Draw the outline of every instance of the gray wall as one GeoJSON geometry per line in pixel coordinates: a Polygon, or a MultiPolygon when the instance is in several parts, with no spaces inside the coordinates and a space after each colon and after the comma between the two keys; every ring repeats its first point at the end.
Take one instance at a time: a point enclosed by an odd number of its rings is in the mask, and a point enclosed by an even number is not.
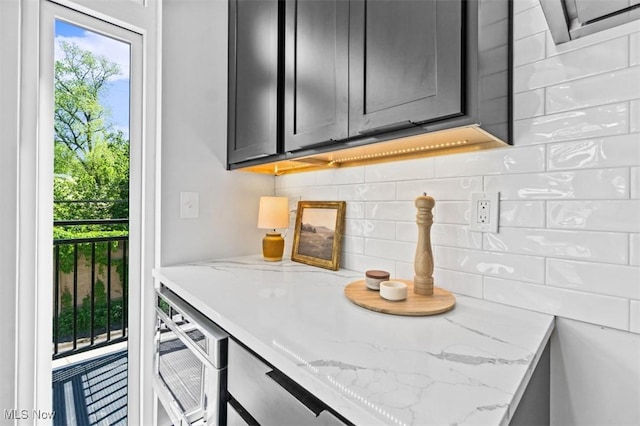
{"type": "Polygon", "coordinates": [[[228,5],[226,1],[186,0],[167,0],[163,6],[163,54],[162,151],[161,264],[166,265],[185,262],[239,255],[260,253],[263,233],[256,228],[259,195],[274,195],[274,177],[226,171],[227,49],[227,15],[228,5]],[[199,193],[200,210],[198,219],[180,219],[180,193],[184,191],[199,193]]]}

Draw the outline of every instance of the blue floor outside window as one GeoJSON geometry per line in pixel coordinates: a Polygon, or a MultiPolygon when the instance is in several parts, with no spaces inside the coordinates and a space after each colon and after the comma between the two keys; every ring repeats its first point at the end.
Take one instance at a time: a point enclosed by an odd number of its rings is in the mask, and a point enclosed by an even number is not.
{"type": "Polygon", "coordinates": [[[53,371],[53,409],[56,413],[53,421],[54,426],[87,425],[127,425],[127,369],[128,361],[126,349],[103,356],[60,368],[53,371]]]}

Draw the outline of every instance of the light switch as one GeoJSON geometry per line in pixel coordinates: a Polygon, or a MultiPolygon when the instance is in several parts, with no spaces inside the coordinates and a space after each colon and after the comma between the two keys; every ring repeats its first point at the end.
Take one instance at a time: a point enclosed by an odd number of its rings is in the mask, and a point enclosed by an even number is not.
{"type": "Polygon", "coordinates": [[[194,219],[199,217],[199,192],[180,192],[180,219],[194,219]]]}

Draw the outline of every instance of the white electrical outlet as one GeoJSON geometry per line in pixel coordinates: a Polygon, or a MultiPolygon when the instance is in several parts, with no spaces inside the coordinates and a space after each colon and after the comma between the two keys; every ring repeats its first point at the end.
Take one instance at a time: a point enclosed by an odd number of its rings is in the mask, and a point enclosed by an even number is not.
{"type": "Polygon", "coordinates": [[[476,231],[484,232],[497,233],[498,231],[499,209],[499,193],[471,193],[471,207],[470,224],[469,229],[476,231]]]}

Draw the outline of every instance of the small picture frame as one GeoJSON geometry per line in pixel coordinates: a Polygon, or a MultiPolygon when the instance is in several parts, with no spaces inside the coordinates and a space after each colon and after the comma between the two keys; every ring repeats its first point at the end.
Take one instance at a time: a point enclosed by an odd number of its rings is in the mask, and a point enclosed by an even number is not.
{"type": "Polygon", "coordinates": [[[298,201],[294,238],[291,260],[332,270],[338,270],[340,266],[340,259],[346,202],[342,201],[298,201]]]}

